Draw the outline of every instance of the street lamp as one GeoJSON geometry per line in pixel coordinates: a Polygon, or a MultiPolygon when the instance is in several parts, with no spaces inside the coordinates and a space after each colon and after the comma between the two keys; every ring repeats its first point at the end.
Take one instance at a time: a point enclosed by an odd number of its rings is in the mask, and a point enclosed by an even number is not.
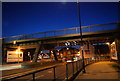
{"type": "MultiPolygon", "coordinates": [[[[80,7],[79,0],[77,0],[77,4],[78,12],[78,20],[80,28],[80,37],[81,41],[83,41],[82,38],[82,33],[81,22],[80,11],[80,7]]],[[[85,67],[84,58],[83,49],[80,51],[82,51],[81,55],[82,53],[82,63],[83,73],[86,73],[85,67]]]]}
{"type": "Polygon", "coordinates": [[[13,41],[13,44],[16,44],[16,41],[13,41]]]}

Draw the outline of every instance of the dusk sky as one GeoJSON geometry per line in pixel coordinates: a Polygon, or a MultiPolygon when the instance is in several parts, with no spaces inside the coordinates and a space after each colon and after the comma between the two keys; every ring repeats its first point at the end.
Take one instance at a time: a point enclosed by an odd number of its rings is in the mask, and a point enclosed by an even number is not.
{"type": "MultiPolygon", "coordinates": [[[[75,27],[79,27],[78,20],[77,7],[77,3],[73,2],[35,2],[3,2],[2,6],[3,6],[2,10],[3,18],[3,22],[2,20],[3,26],[3,37],[7,37],[12,36],[21,35],[35,33],[49,31],[63,29],[75,27]]],[[[80,4],[81,18],[82,26],[92,25],[99,24],[109,23],[118,21],[118,11],[119,11],[117,2],[81,2],[80,4]]]]}

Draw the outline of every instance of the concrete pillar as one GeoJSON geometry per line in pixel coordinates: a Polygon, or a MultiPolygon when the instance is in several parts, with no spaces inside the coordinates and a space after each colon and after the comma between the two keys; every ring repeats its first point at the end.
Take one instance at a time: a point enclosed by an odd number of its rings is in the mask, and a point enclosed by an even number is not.
{"type": "Polygon", "coordinates": [[[53,54],[56,62],[57,60],[58,62],[57,54],[56,50],[53,50],[53,54]]]}
{"type": "MultiPolygon", "coordinates": [[[[117,23],[118,28],[117,29],[117,33],[115,35],[115,40],[117,53],[118,61],[120,65],[120,22],[117,23]]],[[[120,6],[120,1],[119,4],[120,6]]]]}
{"type": "Polygon", "coordinates": [[[120,64],[120,39],[116,39],[115,42],[116,44],[117,56],[119,64],[120,64]]]}
{"type": "Polygon", "coordinates": [[[37,62],[38,56],[39,52],[40,53],[42,45],[38,45],[36,48],[32,62],[34,63],[37,62]]]}
{"type": "Polygon", "coordinates": [[[1,60],[1,63],[4,64],[6,64],[7,60],[7,48],[4,42],[4,40],[3,38],[0,42],[1,43],[3,44],[0,44],[1,46],[0,45],[1,51],[1,56],[0,54],[1,59],[0,57],[1,60]]]}

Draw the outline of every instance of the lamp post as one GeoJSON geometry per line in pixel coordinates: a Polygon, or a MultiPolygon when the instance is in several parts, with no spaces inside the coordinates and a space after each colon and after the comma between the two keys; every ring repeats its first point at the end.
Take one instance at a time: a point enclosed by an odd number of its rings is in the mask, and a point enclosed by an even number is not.
{"type": "MultiPolygon", "coordinates": [[[[78,12],[78,21],[80,28],[80,37],[81,43],[83,41],[82,38],[82,32],[81,23],[80,10],[80,5],[78,0],[77,0],[77,4],[78,12]]],[[[86,73],[84,60],[84,56],[83,49],[80,51],[82,51],[81,55],[82,53],[82,63],[83,73],[86,73]]]]}

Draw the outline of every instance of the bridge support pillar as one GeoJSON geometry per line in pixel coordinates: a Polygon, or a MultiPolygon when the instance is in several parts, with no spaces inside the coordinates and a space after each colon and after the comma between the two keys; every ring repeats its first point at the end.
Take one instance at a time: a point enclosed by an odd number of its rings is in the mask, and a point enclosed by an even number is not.
{"type": "Polygon", "coordinates": [[[39,44],[36,48],[34,55],[32,62],[34,63],[37,62],[38,56],[38,55],[40,52],[42,46],[40,45],[39,44]]]}
{"type": "Polygon", "coordinates": [[[120,22],[118,22],[117,25],[118,26],[116,35],[115,36],[116,39],[115,40],[117,53],[118,61],[120,65],[120,22]]]}
{"type": "Polygon", "coordinates": [[[1,53],[0,58],[1,64],[4,64],[5,63],[6,65],[7,61],[7,48],[4,42],[4,39],[0,40],[1,45],[0,43],[1,47],[0,45],[1,51],[0,49],[1,53]]]}
{"type": "Polygon", "coordinates": [[[118,61],[120,65],[120,39],[116,39],[115,41],[116,43],[116,47],[118,60],[118,61]]]}
{"type": "Polygon", "coordinates": [[[57,61],[58,61],[56,50],[53,50],[53,54],[56,62],[57,61]]]}

